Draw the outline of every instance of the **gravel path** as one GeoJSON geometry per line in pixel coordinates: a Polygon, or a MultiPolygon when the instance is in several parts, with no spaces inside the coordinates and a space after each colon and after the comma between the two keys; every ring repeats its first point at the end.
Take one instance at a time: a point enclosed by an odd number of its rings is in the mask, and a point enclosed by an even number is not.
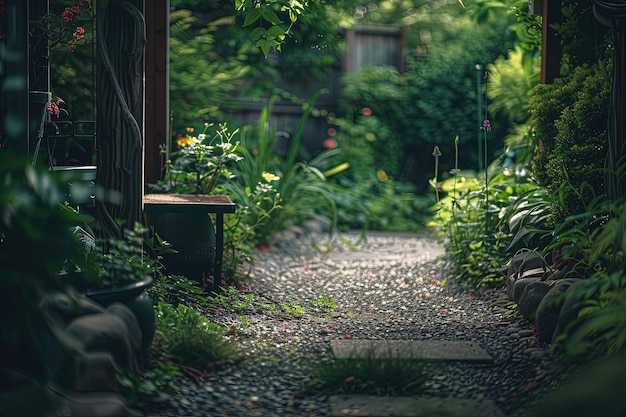
{"type": "Polygon", "coordinates": [[[174,382],[175,392],[168,407],[144,412],[151,417],[190,416],[252,416],[319,417],[331,415],[328,398],[333,393],[303,387],[310,377],[307,369],[308,363],[329,361],[330,339],[466,340],[478,343],[496,360],[493,365],[446,362],[427,365],[429,379],[423,394],[428,396],[492,400],[505,416],[524,417],[535,398],[555,385],[564,375],[534,336],[532,325],[520,317],[501,288],[480,290],[465,288],[453,279],[441,286],[449,266],[440,256],[444,248],[428,235],[369,233],[365,242],[359,242],[359,233],[347,233],[331,240],[320,234],[306,235],[287,232],[276,247],[257,252],[253,280],[246,290],[232,292],[231,299],[240,301],[207,312],[215,321],[231,330],[229,338],[243,349],[245,358],[242,362],[223,366],[196,382],[180,378],[174,382]]]}

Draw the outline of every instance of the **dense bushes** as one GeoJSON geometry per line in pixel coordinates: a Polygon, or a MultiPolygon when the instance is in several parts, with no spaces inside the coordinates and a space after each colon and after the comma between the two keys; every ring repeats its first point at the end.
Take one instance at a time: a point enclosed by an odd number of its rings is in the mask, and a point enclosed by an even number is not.
{"type": "Polygon", "coordinates": [[[555,224],[560,223],[566,216],[579,213],[584,210],[584,203],[589,201],[595,196],[587,193],[578,197],[574,190],[580,190],[582,183],[587,182],[597,195],[602,195],[604,186],[602,169],[606,152],[608,109],[610,90],[609,82],[598,69],[579,67],[569,76],[557,80],[553,83],[538,86],[531,100],[531,112],[533,116],[533,124],[538,143],[537,154],[533,162],[533,173],[538,182],[549,189],[556,200],[563,199],[562,204],[554,204],[555,224]]]}

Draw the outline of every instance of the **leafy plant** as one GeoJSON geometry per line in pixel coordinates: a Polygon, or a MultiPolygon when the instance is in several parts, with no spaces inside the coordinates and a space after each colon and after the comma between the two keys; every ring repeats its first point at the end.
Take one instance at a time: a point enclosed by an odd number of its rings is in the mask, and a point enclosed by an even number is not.
{"type": "MultiPolygon", "coordinates": [[[[155,275],[159,268],[158,260],[148,254],[145,250],[144,239],[149,230],[137,222],[133,230],[124,229],[124,234],[123,238],[111,237],[105,240],[97,238],[87,222],[79,226],[75,225],[72,229],[74,234],[84,245],[80,254],[69,258],[64,266],[65,270],[73,280],[73,284],[81,290],[120,286],[144,280],[155,275]]],[[[76,210],[65,204],[63,209],[71,212],[76,210]]]]}
{"type": "Polygon", "coordinates": [[[157,329],[155,337],[155,343],[162,343],[166,352],[178,358],[181,364],[194,368],[202,368],[213,362],[234,359],[238,354],[237,349],[224,339],[225,330],[217,324],[211,322],[195,310],[182,304],[175,307],[170,306],[164,303],[159,303],[156,308],[157,318],[157,329]]]}
{"type": "Polygon", "coordinates": [[[336,300],[331,298],[327,295],[324,295],[311,300],[312,305],[315,310],[323,313],[333,308],[336,308],[338,304],[336,300]]]}
{"type": "Polygon", "coordinates": [[[577,316],[557,338],[558,341],[563,342],[566,354],[574,358],[599,358],[612,356],[626,352],[626,276],[620,271],[607,276],[597,276],[571,288],[566,295],[566,304],[568,299],[578,300],[569,307],[573,309],[567,313],[577,312],[577,316]]]}
{"type": "Polygon", "coordinates": [[[296,315],[301,316],[306,312],[306,308],[297,304],[295,304],[294,300],[292,298],[288,297],[281,305],[282,309],[288,313],[296,315]]]}
{"type": "Polygon", "coordinates": [[[258,2],[250,0],[235,0],[235,6],[237,10],[243,10],[245,13],[244,26],[248,26],[256,24],[256,28],[250,33],[250,37],[261,50],[266,57],[272,48],[280,50],[285,38],[290,32],[292,27],[297,20],[299,15],[303,14],[308,6],[308,3],[292,2],[258,2]],[[280,26],[283,22],[276,13],[274,7],[279,7],[281,12],[287,12],[290,23],[286,29],[280,26]],[[263,23],[269,24],[269,28],[264,28],[263,23]]]}
{"type": "Polygon", "coordinates": [[[151,186],[152,191],[159,192],[194,194],[211,194],[221,179],[226,182],[234,177],[228,167],[244,158],[240,155],[239,142],[235,140],[239,130],[232,130],[224,123],[219,125],[212,136],[206,134],[213,124],[205,123],[203,132],[195,136],[191,136],[194,130],[193,128],[187,128],[187,135],[182,135],[176,140],[177,149],[171,155],[172,159],[166,160],[164,178],[155,185],[151,186]]]}
{"type": "Polygon", "coordinates": [[[256,125],[244,127],[241,132],[241,143],[244,150],[244,158],[234,172],[239,181],[231,181],[225,186],[236,202],[243,207],[248,207],[246,223],[255,225],[253,238],[255,242],[266,243],[277,230],[281,230],[291,223],[297,223],[316,215],[321,208],[325,209],[330,216],[332,225],[336,224],[336,206],[330,195],[325,175],[314,164],[320,163],[324,158],[322,154],[308,163],[301,159],[301,142],[308,118],[314,109],[313,104],[324,91],[318,91],[304,106],[305,111],[295,132],[289,140],[285,155],[281,156],[276,153],[279,134],[270,128],[269,119],[276,96],[270,98],[256,125]],[[259,195],[251,191],[270,182],[276,193],[262,193],[261,201],[253,201],[259,195]],[[271,222],[267,221],[271,211],[271,222]]]}
{"type": "Polygon", "coordinates": [[[545,248],[551,242],[553,229],[548,226],[552,213],[552,203],[547,189],[528,183],[528,190],[522,193],[518,196],[513,196],[513,200],[509,206],[505,208],[501,221],[506,223],[507,228],[512,237],[507,248],[507,254],[513,254],[520,250],[524,249],[537,250],[545,248]]]}
{"type": "Polygon", "coordinates": [[[579,226],[572,236],[568,235],[570,244],[585,255],[583,267],[595,272],[588,279],[572,287],[566,295],[566,304],[569,309],[561,314],[573,315],[574,319],[563,331],[558,338],[564,345],[567,354],[575,358],[601,358],[626,352],[626,266],[626,241],[624,237],[626,230],[626,219],[623,202],[618,202],[596,213],[592,211],[587,216],[587,220],[593,220],[601,225],[579,226]]]}
{"type": "MultiPolygon", "coordinates": [[[[439,194],[439,190],[446,193],[435,206],[436,214],[431,224],[441,226],[441,233],[447,236],[446,253],[453,263],[452,276],[477,286],[498,282],[503,279],[502,267],[506,262],[508,255],[507,251],[511,238],[507,222],[502,220],[510,204],[517,196],[527,192],[530,186],[514,177],[507,176],[496,159],[485,172],[485,180],[478,179],[473,172],[465,172],[455,168],[447,180],[437,183],[433,180],[431,184],[439,194]]],[[[437,162],[438,152],[433,152],[437,162]]]]}
{"type": "Polygon", "coordinates": [[[169,390],[169,385],[174,378],[184,376],[180,369],[174,362],[167,360],[157,360],[152,362],[150,368],[140,375],[122,370],[118,370],[117,380],[121,388],[122,395],[133,405],[140,406],[144,401],[159,400],[162,393],[169,390]]]}
{"type": "Polygon", "coordinates": [[[172,305],[184,304],[188,306],[193,306],[203,304],[207,299],[205,291],[200,287],[200,283],[184,276],[176,275],[166,275],[159,271],[156,275],[152,286],[147,291],[155,307],[160,303],[164,303],[172,305]]]}

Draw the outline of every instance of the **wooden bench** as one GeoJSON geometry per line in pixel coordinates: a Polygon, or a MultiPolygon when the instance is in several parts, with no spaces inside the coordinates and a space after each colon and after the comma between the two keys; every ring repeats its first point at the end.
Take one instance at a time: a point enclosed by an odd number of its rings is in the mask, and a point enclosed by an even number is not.
{"type": "Polygon", "coordinates": [[[203,213],[216,215],[215,230],[216,240],[214,270],[213,285],[213,290],[219,293],[221,286],[221,278],[224,244],[224,214],[235,213],[235,203],[231,201],[228,196],[218,195],[176,194],[147,194],[143,196],[144,211],[147,213],[152,213],[156,214],[161,213],[203,213]]]}

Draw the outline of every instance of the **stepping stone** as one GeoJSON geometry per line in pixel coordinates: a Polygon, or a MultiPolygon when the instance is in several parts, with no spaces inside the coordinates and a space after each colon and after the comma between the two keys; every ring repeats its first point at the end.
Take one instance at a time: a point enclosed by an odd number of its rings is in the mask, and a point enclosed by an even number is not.
{"type": "Polygon", "coordinates": [[[490,400],[482,400],[430,398],[395,397],[386,397],[367,395],[336,395],[329,398],[331,417],[360,416],[379,417],[504,417],[500,410],[490,400]]]}
{"type": "Polygon", "coordinates": [[[482,362],[493,362],[493,357],[475,343],[467,341],[414,340],[371,340],[348,339],[344,340],[331,340],[330,345],[335,358],[350,359],[367,359],[376,358],[380,359],[391,358],[402,358],[422,360],[436,360],[482,362]]]}

